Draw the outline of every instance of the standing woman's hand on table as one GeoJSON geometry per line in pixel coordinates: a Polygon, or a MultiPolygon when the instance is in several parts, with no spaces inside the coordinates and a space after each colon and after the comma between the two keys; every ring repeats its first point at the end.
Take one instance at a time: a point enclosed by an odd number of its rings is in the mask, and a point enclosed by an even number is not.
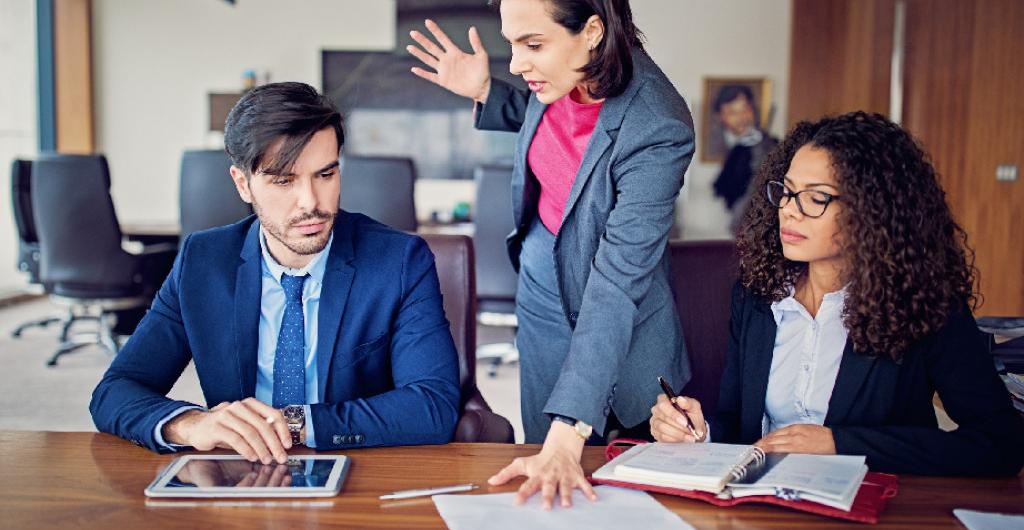
{"type": "Polygon", "coordinates": [[[410,35],[421,47],[410,45],[406,47],[407,51],[434,71],[429,71],[419,67],[412,68],[412,73],[436,84],[458,95],[472,99],[482,104],[486,101],[490,88],[489,59],[475,27],[470,28],[468,34],[473,53],[466,53],[456,46],[433,20],[426,20],[424,24],[437,41],[436,43],[418,31],[411,31],[410,35]]]}
{"type": "Polygon", "coordinates": [[[519,476],[524,476],[528,478],[520,487],[515,498],[515,503],[520,505],[540,490],[544,509],[551,510],[556,493],[560,496],[562,507],[570,507],[573,489],[579,488],[590,501],[598,500],[593,488],[587,480],[580,464],[584,442],[568,424],[556,421],[552,423],[540,453],[533,456],[516,458],[511,463],[489,479],[488,484],[495,486],[501,485],[519,476]]]}

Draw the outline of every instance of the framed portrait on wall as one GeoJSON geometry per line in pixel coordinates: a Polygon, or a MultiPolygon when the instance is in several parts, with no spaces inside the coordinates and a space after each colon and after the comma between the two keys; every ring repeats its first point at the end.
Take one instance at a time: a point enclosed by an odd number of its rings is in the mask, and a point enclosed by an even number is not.
{"type": "Polygon", "coordinates": [[[703,94],[703,109],[701,121],[701,135],[699,143],[700,160],[707,163],[722,162],[728,150],[727,135],[743,134],[741,131],[752,126],[764,130],[769,124],[772,105],[771,81],[763,77],[705,77],[704,81],[703,94]]]}

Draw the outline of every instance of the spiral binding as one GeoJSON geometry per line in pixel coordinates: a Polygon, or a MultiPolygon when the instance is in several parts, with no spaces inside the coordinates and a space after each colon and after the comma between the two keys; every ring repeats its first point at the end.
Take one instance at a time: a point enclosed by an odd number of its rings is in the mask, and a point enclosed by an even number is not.
{"type": "Polygon", "coordinates": [[[760,447],[752,446],[743,462],[730,469],[730,476],[732,477],[732,481],[739,481],[745,476],[748,471],[750,465],[761,466],[764,462],[766,457],[765,453],[760,447]]]}

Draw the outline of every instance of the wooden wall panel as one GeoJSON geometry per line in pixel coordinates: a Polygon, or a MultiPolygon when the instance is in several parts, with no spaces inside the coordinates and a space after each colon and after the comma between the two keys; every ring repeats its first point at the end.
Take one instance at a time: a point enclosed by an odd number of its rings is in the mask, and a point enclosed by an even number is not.
{"type": "Polygon", "coordinates": [[[857,110],[863,110],[887,114],[889,105],[890,61],[892,45],[894,0],[795,0],[793,10],[789,98],[787,122],[789,127],[801,120],[815,120],[827,114],[836,114],[857,110]]]}
{"type": "Polygon", "coordinates": [[[54,29],[54,53],[56,145],[57,152],[72,153],[91,153],[94,149],[91,38],[91,0],[58,0],[53,3],[54,29]]]}
{"type": "MultiPolygon", "coordinates": [[[[1019,33],[1024,26],[1024,0],[906,0],[903,109],[902,124],[922,141],[938,171],[953,213],[968,233],[970,245],[975,248],[984,303],[978,308],[978,315],[1024,315],[1024,181],[999,182],[994,179],[997,165],[1013,164],[1024,170],[1024,40],[1019,33]]],[[[889,70],[892,42],[894,0],[794,0],[789,114],[788,123],[858,109],[889,113],[889,70]]]]}
{"type": "Polygon", "coordinates": [[[1024,169],[1024,37],[1019,33],[1024,26],[1024,3],[1019,0],[980,0],[976,2],[973,28],[970,91],[964,172],[960,177],[969,188],[957,202],[957,212],[975,245],[985,301],[979,313],[989,315],[1024,315],[1024,182],[1000,182],[994,177],[999,164],[1013,164],[1024,169]]]}

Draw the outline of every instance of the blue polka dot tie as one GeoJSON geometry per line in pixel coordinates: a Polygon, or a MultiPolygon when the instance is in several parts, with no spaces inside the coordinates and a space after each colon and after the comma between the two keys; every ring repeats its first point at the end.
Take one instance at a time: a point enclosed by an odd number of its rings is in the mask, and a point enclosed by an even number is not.
{"type": "Polygon", "coordinates": [[[285,308],[278,337],[274,363],[273,392],[273,407],[279,408],[292,404],[305,404],[305,350],[304,321],[302,299],[303,286],[307,276],[297,277],[282,273],[281,282],[286,297],[285,308]]]}

